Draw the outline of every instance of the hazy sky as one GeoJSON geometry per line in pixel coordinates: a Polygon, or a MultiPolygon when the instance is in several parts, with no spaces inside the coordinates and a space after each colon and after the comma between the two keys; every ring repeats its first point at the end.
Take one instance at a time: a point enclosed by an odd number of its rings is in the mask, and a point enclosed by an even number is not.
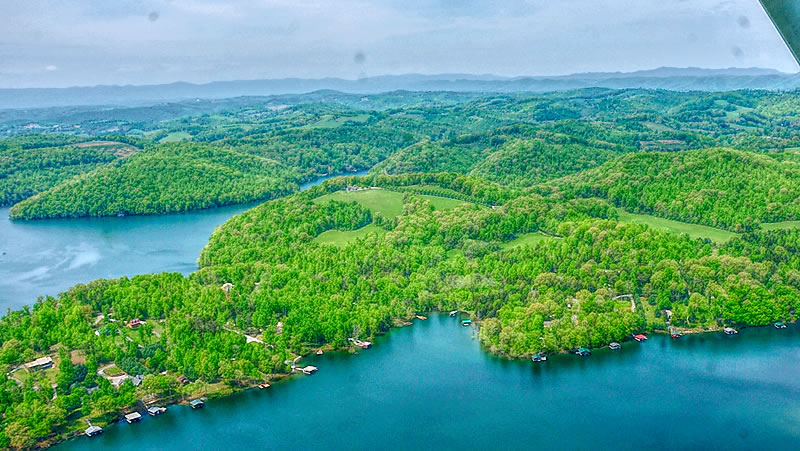
{"type": "Polygon", "coordinates": [[[4,0],[0,2],[0,87],[64,86],[106,84],[147,84],[177,81],[205,82],[217,80],[331,76],[347,78],[394,73],[490,73],[502,75],[548,75],[592,71],[628,71],[666,66],[729,67],[767,67],[795,73],[798,68],[756,0],[449,0],[4,0]]]}

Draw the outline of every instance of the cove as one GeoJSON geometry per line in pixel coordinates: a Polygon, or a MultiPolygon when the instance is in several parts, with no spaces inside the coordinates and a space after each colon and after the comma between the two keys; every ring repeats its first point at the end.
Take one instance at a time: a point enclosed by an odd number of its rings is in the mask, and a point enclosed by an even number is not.
{"type": "Polygon", "coordinates": [[[800,330],[797,324],[781,331],[768,327],[743,329],[739,335],[707,334],[672,340],[665,336],[653,336],[645,343],[625,342],[621,351],[595,350],[592,356],[559,355],[542,364],[507,360],[487,354],[474,336],[474,330],[445,315],[432,315],[428,321],[415,321],[413,326],[395,330],[375,340],[375,346],[356,355],[331,353],[302,360],[321,368],[315,375],[293,377],[264,390],[250,390],[207,402],[205,409],[195,411],[185,406],[170,406],[165,414],[131,425],[122,422],[107,427],[104,434],[95,438],[79,437],[57,446],[58,450],[211,449],[471,449],[759,449],[796,448],[800,435],[800,330]]]}
{"type": "MultiPolygon", "coordinates": [[[[196,260],[215,228],[234,216],[260,203],[256,202],[177,214],[143,216],[55,219],[24,221],[11,221],[8,214],[10,207],[0,208],[0,311],[14,310],[34,303],[38,296],[49,295],[54,296],[72,286],[101,278],[115,278],[140,274],[167,272],[179,272],[185,275],[197,270],[196,260]]],[[[317,178],[299,187],[302,191],[337,175],[317,178]]],[[[365,175],[367,171],[360,171],[352,175],[365,175]]]]}

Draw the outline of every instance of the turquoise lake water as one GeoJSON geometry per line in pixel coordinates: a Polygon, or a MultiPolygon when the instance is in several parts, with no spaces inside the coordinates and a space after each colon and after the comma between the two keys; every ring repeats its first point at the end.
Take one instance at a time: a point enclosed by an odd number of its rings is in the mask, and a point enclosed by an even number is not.
{"type": "Polygon", "coordinates": [[[378,338],[374,347],[355,355],[332,353],[303,360],[320,368],[316,375],[292,377],[265,390],[252,390],[207,402],[204,410],[193,410],[185,406],[172,406],[165,414],[131,425],[123,422],[107,427],[104,435],[94,438],[81,437],[57,446],[58,450],[223,449],[318,449],[355,450],[394,449],[598,449],[621,450],[664,449],[797,449],[800,437],[800,329],[750,328],[733,337],[717,334],[684,337],[676,341],[658,335],[643,343],[625,342],[621,351],[599,350],[584,358],[572,355],[555,356],[545,363],[506,360],[486,354],[473,336],[473,328],[459,326],[457,319],[435,314],[429,319],[378,338]]]}

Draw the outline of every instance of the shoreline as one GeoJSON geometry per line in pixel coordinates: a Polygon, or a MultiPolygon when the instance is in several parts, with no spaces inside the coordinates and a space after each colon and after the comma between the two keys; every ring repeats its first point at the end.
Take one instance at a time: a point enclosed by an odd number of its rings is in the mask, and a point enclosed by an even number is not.
{"type": "MultiPolygon", "coordinates": [[[[245,385],[235,386],[226,385],[216,390],[195,393],[175,399],[163,398],[147,402],[140,399],[134,404],[135,408],[124,409],[104,415],[111,419],[107,421],[99,421],[92,423],[105,428],[122,421],[126,412],[139,412],[153,406],[169,407],[179,405],[189,405],[189,399],[201,399],[205,401],[227,397],[249,390],[257,389],[260,382],[253,382],[245,385]]],[[[423,320],[417,312],[411,316],[394,320],[391,328],[386,331],[372,335],[369,339],[385,335],[396,329],[412,326],[415,320],[424,321],[430,317],[448,315],[448,312],[436,310],[424,313],[423,320]]],[[[351,354],[358,354],[358,347],[353,345],[334,347],[328,344],[318,347],[309,349],[306,353],[295,356],[295,362],[316,354],[317,350],[321,350],[325,353],[336,352],[347,352],[351,354]]],[[[85,435],[83,430],[74,430],[71,434],[63,435],[46,440],[37,444],[37,448],[49,448],[64,442],[76,439],[85,435]]],[[[495,351],[485,346],[478,336],[479,343],[483,352],[511,361],[529,361],[532,355],[516,356],[511,356],[505,353],[495,351]]],[[[287,381],[302,373],[301,371],[293,371],[286,373],[272,373],[265,381],[271,383],[287,381]]],[[[723,328],[720,327],[706,330],[694,329],[682,329],[678,331],[684,335],[698,335],[710,333],[721,333],[723,328]]],[[[456,317],[460,322],[461,314],[469,315],[472,320],[471,329],[480,330],[480,320],[472,318],[471,313],[460,310],[456,317]]],[[[749,328],[764,328],[772,325],[740,326],[737,330],[749,328]]],[[[570,350],[563,350],[547,355],[567,355],[571,354],[570,350]]],[[[661,330],[653,330],[652,334],[669,335],[669,331],[661,330]]],[[[589,349],[606,349],[606,345],[589,349]]],[[[785,324],[796,324],[798,321],[790,321],[785,324]]],[[[80,417],[79,421],[87,419],[80,417]]]]}

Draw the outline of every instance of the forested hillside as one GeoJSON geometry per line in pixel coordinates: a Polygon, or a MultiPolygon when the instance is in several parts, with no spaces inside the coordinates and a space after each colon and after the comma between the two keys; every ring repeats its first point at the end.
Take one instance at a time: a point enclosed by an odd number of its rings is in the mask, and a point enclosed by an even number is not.
{"type": "MultiPolygon", "coordinates": [[[[198,113],[173,120],[147,121],[147,117],[168,117],[171,110],[192,111],[188,106],[163,105],[122,112],[110,111],[104,120],[82,111],[47,129],[84,133],[91,136],[35,135],[13,139],[54,140],[47,150],[23,152],[6,140],[3,177],[4,203],[13,203],[53,187],[57,188],[16,208],[15,218],[160,213],[269,198],[270,189],[251,189],[252,178],[233,185],[226,177],[202,177],[206,186],[199,191],[188,171],[178,170],[169,176],[171,188],[161,193],[151,192],[164,176],[123,162],[98,147],[53,146],[97,138],[129,144],[173,159],[159,144],[196,141],[221,150],[198,154],[197,167],[227,167],[231,153],[272,159],[280,169],[260,174],[279,179],[280,190],[325,175],[372,168],[373,173],[457,172],[488,179],[519,189],[596,167],[627,153],[647,151],[679,151],[723,146],[768,155],[781,161],[796,160],[794,149],[800,148],[800,120],[797,112],[798,94],[765,92],[681,93],[666,91],[588,89],[547,94],[515,93],[479,97],[473,94],[395,92],[361,97],[326,91],[304,95],[275,97],[263,101],[243,99],[197,106],[198,113]],[[101,190],[109,206],[92,199],[70,208],[64,206],[80,198],[88,185],[101,190]],[[122,199],[127,189],[135,193],[135,200],[122,199]],[[102,166],[104,170],[70,180],[102,166]]],[[[165,168],[165,164],[150,154],[154,167],[165,168]]],[[[185,151],[182,158],[195,158],[196,153],[185,151]]],[[[28,123],[34,131],[43,127],[28,123]]]]}
{"type": "Polygon", "coordinates": [[[625,156],[597,168],[553,183],[567,196],[596,197],[606,198],[612,203],[629,211],[642,213],[741,232],[754,230],[762,223],[800,219],[800,164],[793,161],[781,161],[762,155],[727,149],[713,148],[699,151],[639,153],[625,156]]]}
{"type": "Polygon", "coordinates": [[[10,205],[55,186],[77,175],[86,173],[102,165],[123,157],[139,149],[123,143],[103,141],[99,142],[81,142],[87,139],[63,135],[25,135],[20,137],[0,141],[0,205],[10,205]]]}
{"type": "MultiPolygon", "coordinates": [[[[0,443],[26,446],[51,435],[85,427],[82,418],[101,423],[146,396],[168,399],[249,385],[289,371],[287,361],[325,345],[345,347],[350,337],[368,338],[397,326],[420,311],[460,309],[480,321],[480,339],[491,351],[512,357],[603,345],[628,338],[632,333],[666,328],[666,310],[673,312],[671,326],[701,330],[795,320],[800,302],[800,275],[795,258],[798,230],[750,233],[719,247],[708,241],[618,222],[616,208],[602,199],[525,194],[473,177],[450,173],[338,178],[304,192],[267,202],[234,218],[217,230],[199,259],[201,269],[193,275],[165,274],[91,282],[0,319],[0,362],[11,368],[42,355],[53,355],[57,369],[34,373],[17,373],[0,386],[0,410],[4,413],[0,443]],[[403,192],[403,209],[395,216],[379,215],[369,198],[387,189],[403,192]],[[128,374],[146,376],[139,388],[126,381],[117,390],[96,370],[111,364],[128,374]],[[414,193],[423,191],[464,200],[460,206],[441,209],[414,193]],[[315,237],[334,229],[354,235],[342,247],[319,243],[315,237]],[[358,202],[317,201],[348,186],[361,188],[358,202]],[[541,235],[534,245],[506,246],[530,234],[541,235]],[[134,317],[146,322],[135,331],[122,326],[134,317]],[[192,383],[183,387],[175,379],[185,375],[192,383]],[[376,232],[354,234],[369,224],[376,232]],[[57,380],[55,398],[47,377],[57,380]],[[245,333],[260,340],[246,343],[245,333]]],[[[711,166],[716,155],[699,152],[685,155],[703,155],[711,166]]],[[[135,155],[144,165],[150,152],[135,155]]],[[[230,167],[249,171],[233,159],[230,167]]],[[[185,147],[170,147],[178,156],[185,147]]],[[[195,152],[210,151],[201,145],[195,152]]]]}

